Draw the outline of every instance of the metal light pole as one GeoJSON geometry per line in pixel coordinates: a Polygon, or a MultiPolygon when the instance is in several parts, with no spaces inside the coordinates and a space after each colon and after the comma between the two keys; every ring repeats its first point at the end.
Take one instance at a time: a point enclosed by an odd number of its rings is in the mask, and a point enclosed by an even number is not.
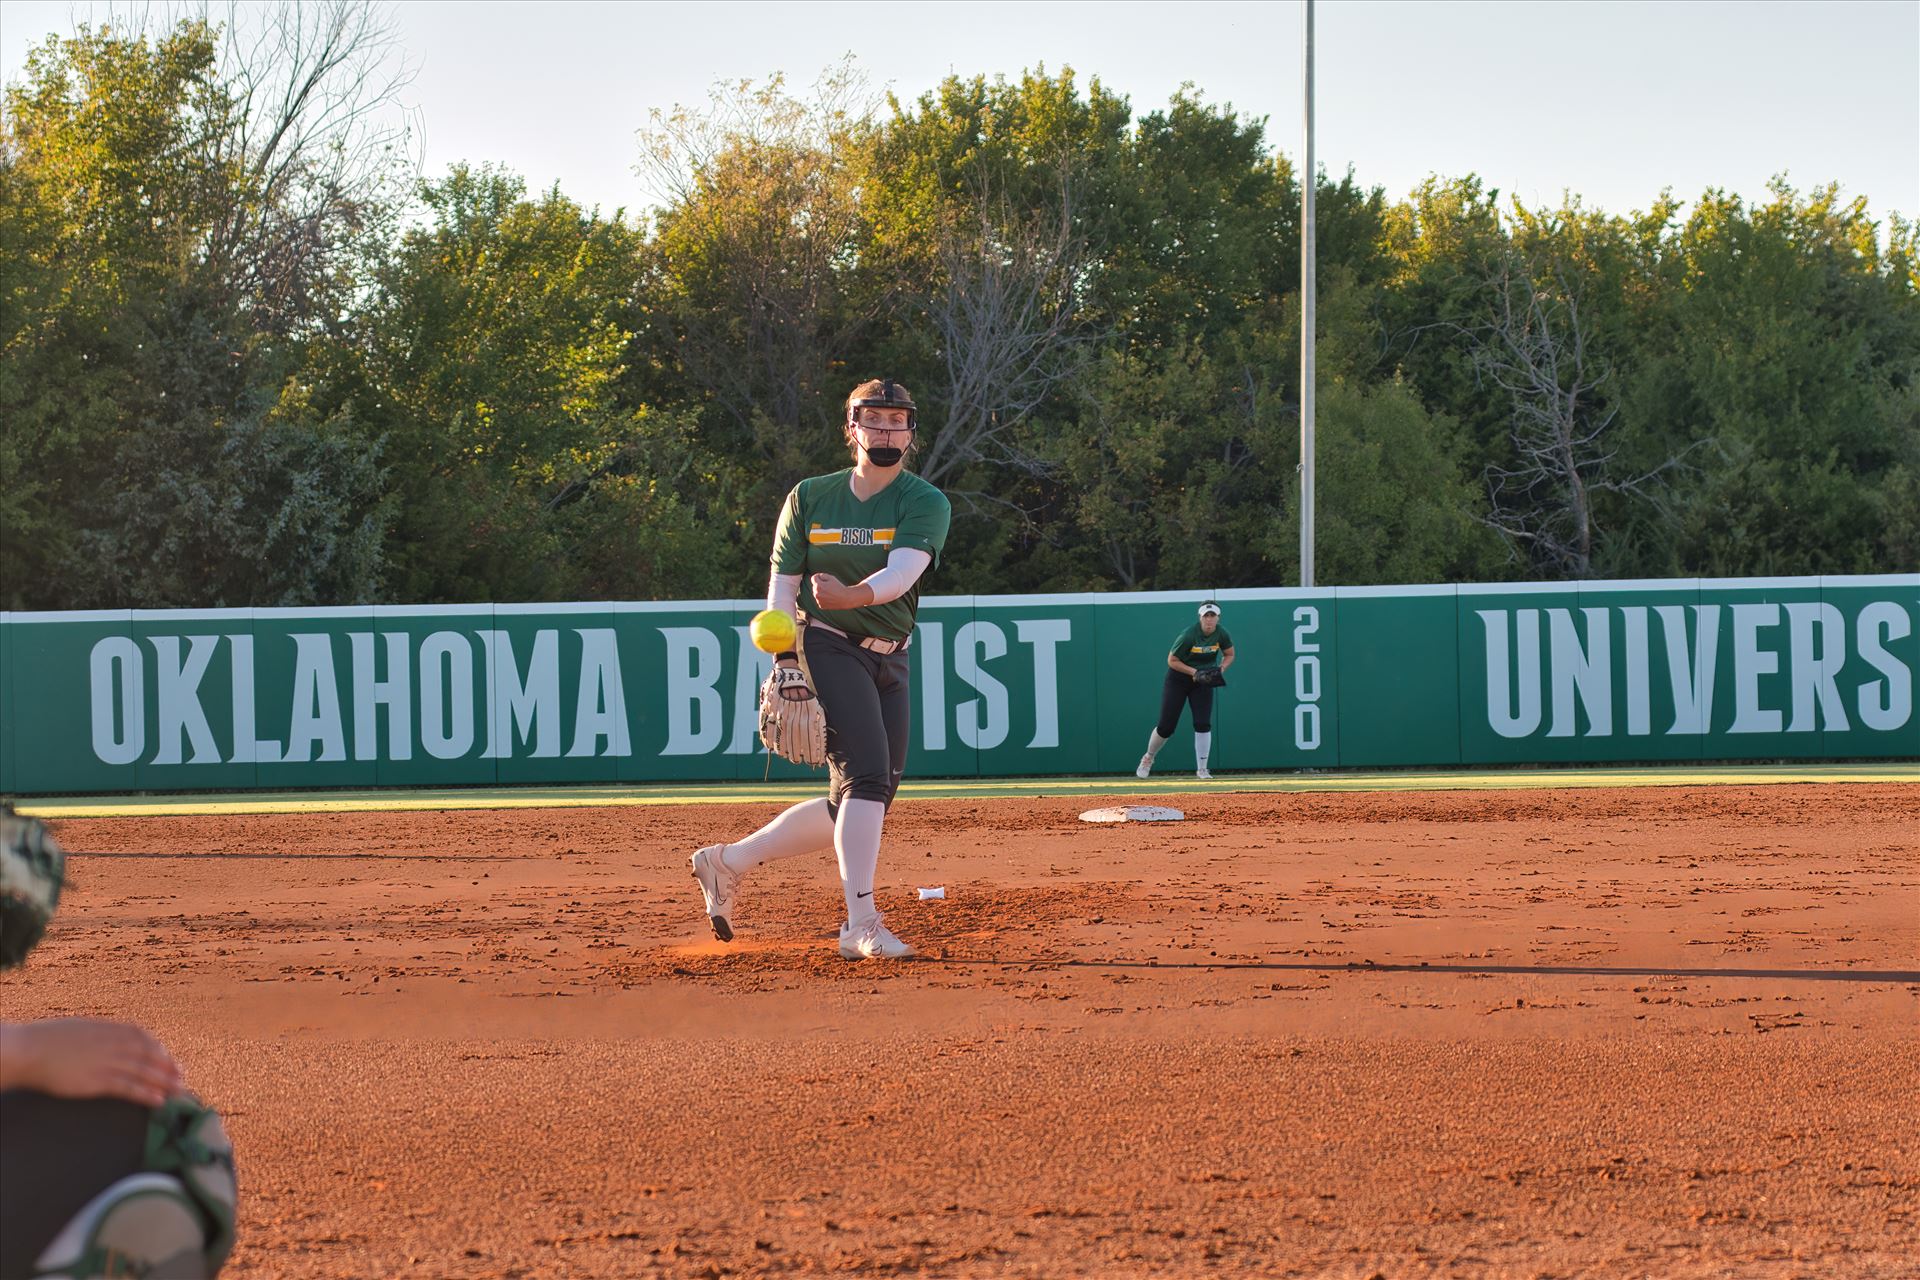
{"type": "Polygon", "coordinates": [[[1300,569],[1302,587],[1311,588],[1315,585],[1314,552],[1315,445],[1314,431],[1316,274],[1315,269],[1315,200],[1316,170],[1314,152],[1314,0],[1304,0],[1304,161],[1300,176],[1302,192],[1302,231],[1301,264],[1302,286],[1300,479],[1301,492],[1300,569]]]}

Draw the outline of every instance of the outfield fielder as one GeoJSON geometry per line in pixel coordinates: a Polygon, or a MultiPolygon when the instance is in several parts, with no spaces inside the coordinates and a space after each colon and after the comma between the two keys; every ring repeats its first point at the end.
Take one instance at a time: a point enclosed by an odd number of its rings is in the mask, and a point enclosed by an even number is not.
{"type": "Polygon", "coordinates": [[[1167,658],[1168,671],[1163,684],[1159,723],[1150,734],[1148,748],[1136,768],[1136,777],[1149,778],[1157,754],[1176,731],[1184,706],[1192,706],[1197,779],[1210,779],[1209,764],[1212,731],[1211,717],[1214,689],[1224,686],[1224,673],[1235,657],[1230,635],[1219,626],[1220,608],[1210,601],[1199,606],[1197,622],[1176,639],[1167,658]]]}
{"type": "Polygon", "coordinates": [[[888,379],[862,383],[848,398],[844,431],[854,466],[799,482],[785,501],[775,537],[766,607],[798,616],[795,650],[779,654],[764,696],[800,701],[816,695],[825,719],[829,794],[791,807],[757,832],[736,843],[705,846],[690,859],[717,939],[731,941],[733,902],[742,876],[764,863],[832,847],[837,855],[848,917],[839,934],[839,952],[848,959],[910,957],[914,950],[886,928],[872,896],[884,818],[900,783],[908,750],[911,641],[922,574],[936,561],[949,532],[950,502],[935,486],[904,468],[918,428],[914,403],[906,389],[888,379]]]}

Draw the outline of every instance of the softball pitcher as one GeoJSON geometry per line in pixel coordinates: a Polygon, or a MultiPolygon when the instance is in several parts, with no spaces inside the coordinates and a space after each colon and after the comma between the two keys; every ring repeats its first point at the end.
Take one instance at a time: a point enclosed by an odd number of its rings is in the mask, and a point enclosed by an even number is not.
{"type": "Polygon", "coordinates": [[[904,468],[918,428],[914,402],[905,387],[884,378],[863,383],[849,395],[844,429],[854,466],[801,481],[786,498],[775,537],[766,606],[798,617],[794,650],[780,653],[763,694],[763,719],[816,698],[825,723],[825,754],[830,776],[828,796],[796,804],[741,842],[704,846],[690,859],[716,938],[731,941],[733,904],[742,876],[768,862],[832,847],[836,851],[847,913],[839,938],[840,953],[848,959],[909,957],[914,951],[886,928],[873,896],[884,818],[901,780],[908,748],[910,654],[922,574],[936,562],[949,531],[951,503],[935,486],[904,468]]]}

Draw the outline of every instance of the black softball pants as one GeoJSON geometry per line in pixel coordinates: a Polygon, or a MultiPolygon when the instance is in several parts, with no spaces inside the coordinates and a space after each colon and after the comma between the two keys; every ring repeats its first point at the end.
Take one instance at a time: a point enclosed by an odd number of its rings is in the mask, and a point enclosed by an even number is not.
{"type": "Polygon", "coordinates": [[[800,660],[822,705],[827,727],[826,740],[830,780],[828,809],[837,816],[840,802],[846,798],[874,800],[890,806],[903,775],[910,737],[910,656],[905,648],[888,655],[874,652],[835,632],[811,625],[804,627],[800,641],[800,660]]]}
{"type": "Polygon", "coordinates": [[[94,1196],[121,1179],[144,1171],[150,1109],[121,1099],[65,1099],[25,1088],[0,1092],[0,1219],[0,1278],[31,1276],[35,1260],[57,1234],[94,1196]]]}
{"type": "Polygon", "coordinates": [[[1210,732],[1214,690],[1214,686],[1197,684],[1192,678],[1169,667],[1163,687],[1157,732],[1162,739],[1171,738],[1178,726],[1183,707],[1190,704],[1193,714],[1193,728],[1196,733],[1210,732]]]}

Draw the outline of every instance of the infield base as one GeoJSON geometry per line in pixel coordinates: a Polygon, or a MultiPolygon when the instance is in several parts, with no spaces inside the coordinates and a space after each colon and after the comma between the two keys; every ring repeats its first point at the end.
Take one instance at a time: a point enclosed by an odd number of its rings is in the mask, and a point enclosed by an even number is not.
{"type": "Polygon", "coordinates": [[[1185,817],[1183,811],[1163,806],[1136,805],[1107,807],[1086,811],[1080,815],[1080,821],[1092,823],[1149,822],[1182,821],[1185,817]]]}

